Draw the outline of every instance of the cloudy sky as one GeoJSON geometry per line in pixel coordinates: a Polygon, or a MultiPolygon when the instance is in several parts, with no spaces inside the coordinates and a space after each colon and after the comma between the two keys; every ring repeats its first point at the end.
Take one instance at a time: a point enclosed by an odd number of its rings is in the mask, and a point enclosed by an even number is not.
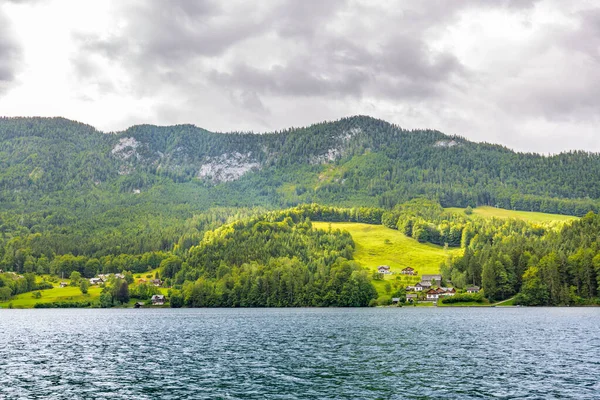
{"type": "Polygon", "coordinates": [[[138,123],[161,124],[192,123],[213,131],[249,130],[263,132],[359,114],[370,115],[410,128],[433,128],[473,140],[500,143],[522,151],[555,152],[570,149],[600,150],[600,1],[527,0],[423,0],[373,1],[369,0],[157,1],[0,0],[0,116],[62,116],[88,123],[104,131],[120,130],[138,123]]]}

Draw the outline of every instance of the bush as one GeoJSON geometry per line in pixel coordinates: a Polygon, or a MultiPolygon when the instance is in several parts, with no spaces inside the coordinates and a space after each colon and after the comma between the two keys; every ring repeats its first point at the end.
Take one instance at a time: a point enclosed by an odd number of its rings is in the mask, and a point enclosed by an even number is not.
{"type": "Polygon", "coordinates": [[[170,296],[169,300],[171,308],[180,308],[183,306],[184,302],[184,298],[180,291],[173,291],[170,296]]]}
{"type": "Polygon", "coordinates": [[[465,302],[471,302],[482,303],[484,300],[482,295],[478,293],[469,294],[468,292],[464,294],[458,294],[454,296],[449,297],[445,297],[440,301],[445,304],[449,304],[465,302]]]}
{"type": "Polygon", "coordinates": [[[53,287],[53,286],[50,282],[44,281],[42,281],[36,285],[36,289],[39,290],[52,289],[53,287]]]}
{"type": "Polygon", "coordinates": [[[50,303],[38,303],[34,305],[34,308],[82,308],[91,306],[91,302],[52,302],[50,303]]]}

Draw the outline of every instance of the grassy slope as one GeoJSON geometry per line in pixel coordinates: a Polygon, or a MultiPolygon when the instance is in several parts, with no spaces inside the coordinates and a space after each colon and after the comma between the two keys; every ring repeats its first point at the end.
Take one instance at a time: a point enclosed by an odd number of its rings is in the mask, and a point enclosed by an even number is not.
{"type": "MultiPolygon", "coordinates": [[[[408,265],[413,268],[420,274],[437,274],[441,263],[450,255],[462,255],[462,249],[455,249],[445,250],[441,247],[429,244],[423,244],[406,236],[400,232],[381,225],[373,225],[358,223],[341,223],[313,222],[313,227],[321,229],[329,229],[330,224],[333,229],[346,230],[351,234],[356,245],[356,250],[354,256],[355,260],[373,272],[380,265],[390,265],[392,272],[399,272],[408,265]]],[[[396,274],[386,275],[384,281],[373,281],[380,295],[386,294],[384,287],[386,282],[401,282],[403,286],[420,281],[420,277],[413,277],[396,274]]]]}
{"type": "MultiPolygon", "coordinates": [[[[518,211],[502,209],[488,206],[483,206],[473,209],[473,215],[490,218],[494,217],[499,218],[514,218],[536,223],[559,222],[567,222],[577,219],[579,217],[555,214],[548,214],[537,212],[518,211]]],[[[446,210],[456,212],[464,213],[464,209],[458,208],[446,208],[446,210]]]]}
{"type": "MultiPolygon", "coordinates": [[[[28,292],[20,294],[5,302],[0,302],[0,308],[7,308],[10,303],[16,308],[33,308],[36,303],[65,302],[73,302],[88,301],[93,302],[99,298],[102,288],[98,286],[90,286],[87,295],[83,295],[80,290],[79,286],[68,286],[64,288],[58,287],[60,280],[54,283],[55,287],[51,289],[41,290],[42,296],[39,300],[32,297],[34,292],[28,292]]],[[[145,278],[149,275],[153,277],[158,270],[158,268],[144,273],[134,274],[135,283],[140,278],[145,278]]],[[[165,288],[158,288],[162,294],[167,295],[169,289],[165,288]]],[[[37,281],[41,281],[43,277],[52,278],[50,275],[37,276],[37,281]]],[[[133,305],[139,299],[131,299],[130,304],[133,305]]],[[[62,281],[70,282],[69,278],[62,281]]]]}
{"type": "Polygon", "coordinates": [[[15,296],[9,301],[0,303],[0,307],[6,308],[10,302],[16,308],[32,308],[37,303],[61,302],[92,301],[100,295],[101,288],[94,286],[90,287],[87,295],[83,295],[78,287],[68,286],[64,288],[56,287],[41,291],[42,295],[40,299],[33,298],[33,292],[28,292],[15,296]]]}

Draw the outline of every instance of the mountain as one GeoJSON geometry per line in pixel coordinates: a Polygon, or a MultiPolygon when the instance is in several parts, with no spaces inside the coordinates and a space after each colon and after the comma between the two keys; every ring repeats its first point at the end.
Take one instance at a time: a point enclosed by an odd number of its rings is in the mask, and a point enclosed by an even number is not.
{"type": "Polygon", "coordinates": [[[492,205],[513,209],[579,215],[600,208],[600,155],[581,151],[548,156],[515,152],[502,146],[473,142],[432,130],[408,130],[364,115],[277,132],[258,134],[238,132],[215,133],[190,125],[168,126],[138,125],[121,132],[103,133],[90,126],[62,118],[0,118],[0,226],[5,244],[16,238],[37,243],[44,248],[43,252],[85,254],[141,253],[146,251],[171,249],[174,243],[190,247],[181,240],[194,241],[208,228],[213,228],[237,215],[255,215],[259,210],[285,208],[302,202],[351,207],[364,206],[389,208],[415,197],[426,197],[440,202],[443,206],[492,205]]]}

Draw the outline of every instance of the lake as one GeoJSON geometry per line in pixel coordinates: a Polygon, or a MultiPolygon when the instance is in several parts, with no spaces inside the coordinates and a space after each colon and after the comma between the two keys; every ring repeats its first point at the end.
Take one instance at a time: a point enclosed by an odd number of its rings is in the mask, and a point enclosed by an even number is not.
{"type": "Polygon", "coordinates": [[[0,310],[0,398],[113,399],[351,399],[473,399],[477,398],[524,399],[600,399],[600,308],[435,308],[405,307],[368,309],[139,309],[0,310]]]}

